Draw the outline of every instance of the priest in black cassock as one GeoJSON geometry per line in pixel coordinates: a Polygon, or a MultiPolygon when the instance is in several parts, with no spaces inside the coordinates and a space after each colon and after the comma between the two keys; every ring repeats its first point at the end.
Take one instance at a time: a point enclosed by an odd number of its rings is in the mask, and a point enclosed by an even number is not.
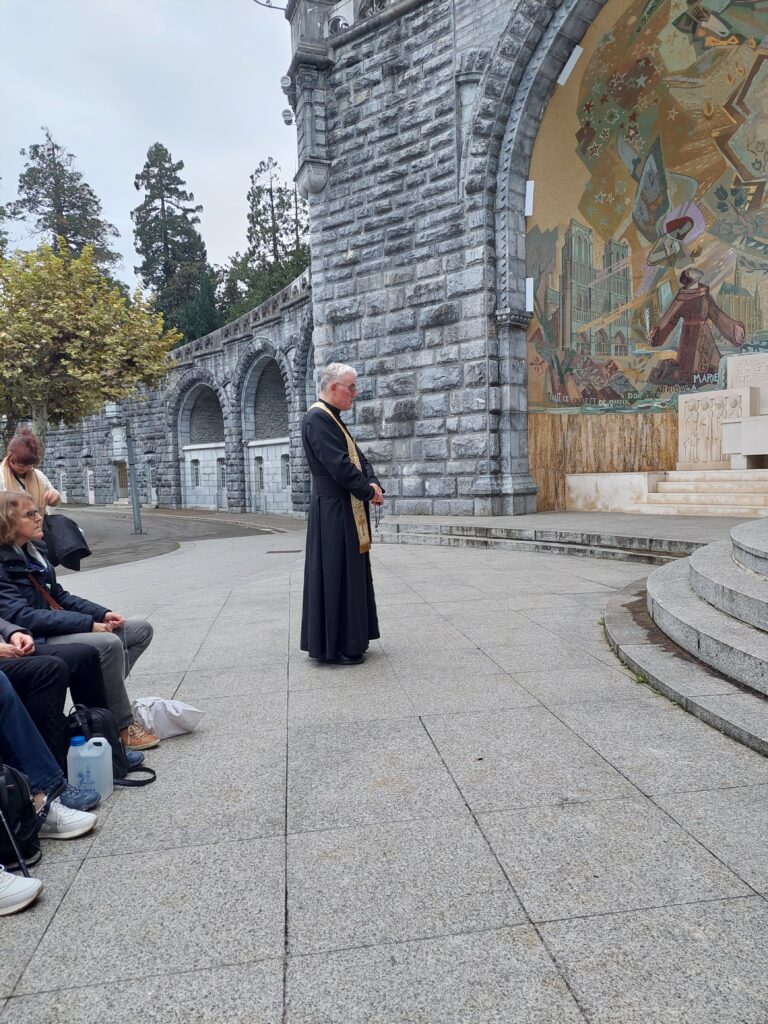
{"type": "Polygon", "coordinates": [[[356,396],[356,371],[348,365],[332,362],[319,373],[319,400],[310,407],[302,424],[302,440],[312,478],[312,487],[306,548],[301,637],[301,649],[320,662],[347,665],[362,663],[370,640],[378,638],[379,633],[369,554],[371,541],[368,503],[383,505],[383,491],[370,464],[353,440],[341,418],[341,413],[350,409],[356,396]]]}

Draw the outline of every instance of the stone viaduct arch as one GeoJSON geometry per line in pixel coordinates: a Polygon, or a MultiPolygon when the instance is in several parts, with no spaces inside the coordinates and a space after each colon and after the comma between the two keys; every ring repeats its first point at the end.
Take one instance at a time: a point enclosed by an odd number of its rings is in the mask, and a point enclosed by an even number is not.
{"type": "Polygon", "coordinates": [[[201,505],[214,508],[229,507],[228,481],[225,461],[234,448],[230,400],[225,389],[212,372],[201,366],[183,373],[168,396],[166,410],[166,423],[169,446],[168,472],[165,479],[175,505],[201,505]],[[220,422],[216,422],[215,409],[216,404],[220,413],[220,422]],[[221,460],[225,463],[222,477],[221,460]]]}
{"type": "Polygon", "coordinates": [[[233,406],[236,410],[245,489],[245,506],[248,511],[282,513],[291,511],[293,507],[291,472],[291,411],[294,405],[292,368],[286,353],[266,338],[259,337],[250,342],[243,351],[233,372],[233,406]]]}

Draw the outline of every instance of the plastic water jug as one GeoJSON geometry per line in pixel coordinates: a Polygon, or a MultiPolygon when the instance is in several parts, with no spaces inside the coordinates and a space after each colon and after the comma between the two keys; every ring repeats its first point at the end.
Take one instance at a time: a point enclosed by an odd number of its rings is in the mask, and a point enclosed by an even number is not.
{"type": "Polygon", "coordinates": [[[87,740],[82,736],[74,736],[71,741],[67,759],[68,778],[69,784],[87,792],[98,792],[103,800],[113,793],[113,772],[111,747],[108,741],[100,736],[87,740]]]}

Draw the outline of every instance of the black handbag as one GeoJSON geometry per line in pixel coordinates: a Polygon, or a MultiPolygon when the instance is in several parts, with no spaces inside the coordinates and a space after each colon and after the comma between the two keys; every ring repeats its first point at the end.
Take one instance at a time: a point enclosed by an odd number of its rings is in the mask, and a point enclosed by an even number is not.
{"type": "Polygon", "coordinates": [[[40,824],[34,807],[31,789],[25,776],[11,766],[0,764],[0,862],[8,869],[21,869],[24,874],[28,876],[27,866],[34,866],[41,858],[41,849],[38,834],[40,824]]]}
{"type": "Polygon", "coordinates": [[[48,558],[53,566],[62,565],[67,568],[76,571],[80,571],[80,561],[92,554],[81,529],[74,520],[60,513],[52,514],[45,514],[43,522],[43,539],[47,549],[48,558]]]}
{"type": "Polygon", "coordinates": [[[95,737],[104,738],[110,745],[112,751],[113,773],[113,782],[114,786],[139,787],[155,782],[156,774],[154,770],[146,766],[130,767],[115,719],[111,711],[101,708],[90,708],[83,705],[75,705],[68,717],[69,730],[70,736],[80,735],[88,739],[95,737]],[[129,774],[143,773],[143,778],[128,778],[129,774]]]}

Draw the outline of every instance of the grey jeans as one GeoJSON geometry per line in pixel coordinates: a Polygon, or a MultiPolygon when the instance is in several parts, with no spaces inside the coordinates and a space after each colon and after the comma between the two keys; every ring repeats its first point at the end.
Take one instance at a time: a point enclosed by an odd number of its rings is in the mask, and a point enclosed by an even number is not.
{"type": "Polygon", "coordinates": [[[133,720],[132,706],[125,687],[125,679],[142,653],[146,650],[152,640],[153,630],[150,623],[141,619],[128,619],[123,627],[111,633],[81,633],[47,637],[45,642],[51,645],[70,643],[88,643],[98,650],[108,706],[114,715],[119,729],[126,728],[133,720]]]}

